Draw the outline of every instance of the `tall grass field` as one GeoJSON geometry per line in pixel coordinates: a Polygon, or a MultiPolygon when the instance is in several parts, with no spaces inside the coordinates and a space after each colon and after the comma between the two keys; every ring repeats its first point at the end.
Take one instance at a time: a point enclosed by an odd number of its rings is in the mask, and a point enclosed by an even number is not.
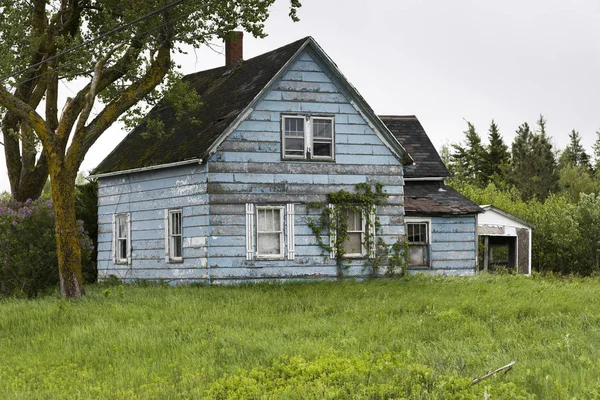
{"type": "Polygon", "coordinates": [[[289,399],[401,398],[416,399],[481,399],[528,398],[547,399],[600,398],[600,281],[596,279],[555,279],[484,275],[466,278],[414,277],[360,282],[326,282],[218,287],[180,287],[132,285],[91,286],[85,299],[70,302],[51,295],[33,300],[0,300],[0,399],[186,399],[190,398],[289,399]],[[517,362],[508,372],[502,371],[472,386],[472,380],[513,361],[517,362]]]}

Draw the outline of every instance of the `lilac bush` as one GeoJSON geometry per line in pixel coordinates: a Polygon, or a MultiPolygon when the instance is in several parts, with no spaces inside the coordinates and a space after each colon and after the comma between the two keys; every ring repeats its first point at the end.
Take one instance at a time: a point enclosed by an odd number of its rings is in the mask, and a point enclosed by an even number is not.
{"type": "MultiPolygon", "coordinates": [[[[28,200],[24,203],[8,200],[0,201],[0,292],[4,295],[23,295],[29,297],[37,296],[41,292],[57,286],[59,282],[56,249],[54,214],[51,201],[35,200],[28,200]]],[[[83,226],[83,222],[79,220],[78,231],[78,237],[81,244],[83,262],[88,260],[93,249],[92,243],[83,226]]]]}

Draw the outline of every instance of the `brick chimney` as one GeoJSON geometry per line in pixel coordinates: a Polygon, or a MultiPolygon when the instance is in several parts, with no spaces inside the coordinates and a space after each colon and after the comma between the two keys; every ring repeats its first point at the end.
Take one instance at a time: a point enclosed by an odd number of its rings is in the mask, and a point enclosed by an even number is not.
{"type": "Polygon", "coordinates": [[[226,67],[230,68],[236,64],[239,61],[243,59],[243,32],[238,31],[234,31],[230,40],[225,40],[225,49],[226,67]]]}

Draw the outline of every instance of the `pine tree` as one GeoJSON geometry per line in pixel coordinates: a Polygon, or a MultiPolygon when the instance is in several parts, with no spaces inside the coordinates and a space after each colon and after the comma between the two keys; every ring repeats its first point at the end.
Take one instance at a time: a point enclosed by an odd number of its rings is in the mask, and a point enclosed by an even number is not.
{"type": "Polygon", "coordinates": [[[531,144],[533,152],[533,172],[536,179],[531,183],[534,183],[533,194],[541,201],[545,200],[551,193],[555,193],[558,189],[558,183],[559,179],[558,172],[558,167],[554,150],[546,131],[546,121],[541,114],[539,120],[537,121],[539,130],[532,138],[531,144]]]}
{"type": "Polygon", "coordinates": [[[464,131],[465,137],[464,147],[458,144],[453,144],[454,153],[451,156],[451,170],[453,171],[454,177],[462,181],[467,182],[481,186],[485,185],[484,173],[485,153],[485,149],[481,143],[481,139],[473,124],[467,121],[468,128],[464,131]]]}
{"type": "Polygon", "coordinates": [[[503,140],[498,127],[494,120],[492,120],[489,129],[488,139],[490,143],[485,152],[484,169],[484,179],[486,184],[492,181],[499,183],[505,181],[510,158],[507,146],[503,140]]]}
{"type": "Polygon", "coordinates": [[[573,129],[569,135],[570,142],[561,155],[559,164],[561,168],[562,168],[568,165],[570,166],[586,168],[587,170],[591,169],[590,158],[583,147],[580,142],[581,138],[579,132],[573,129]]]}
{"type": "Polygon", "coordinates": [[[600,127],[596,132],[597,138],[594,145],[593,144],[594,158],[594,168],[597,174],[600,169],[600,127]]]}
{"type": "Polygon", "coordinates": [[[531,183],[533,178],[533,158],[532,139],[533,135],[527,121],[518,127],[516,134],[511,147],[511,159],[510,181],[521,193],[524,199],[529,199],[533,197],[533,192],[531,183]]]}

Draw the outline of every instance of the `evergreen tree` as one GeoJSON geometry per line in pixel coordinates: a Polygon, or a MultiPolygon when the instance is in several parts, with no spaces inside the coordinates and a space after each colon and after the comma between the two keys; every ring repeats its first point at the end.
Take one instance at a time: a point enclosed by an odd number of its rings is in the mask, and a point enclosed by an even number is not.
{"type": "Polygon", "coordinates": [[[451,168],[454,177],[462,181],[482,186],[485,184],[484,173],[484,165],[486,157],[485,149],[481,143],[481,139],[473,124],[467,121],[468,128],[464,131],[465,137],[464,146],[457,144],[453,144],[454,153],[451,156],[451,168]]]}
{"type": "Polygon", "coordinates": [[[594,146],[593,144],[594,164],[594,168],[597,174],[600,169],[600,127],[596,132],[597,137],[594,146]]]}
{"type": "Polygon", "coordinates": [[[541,114],[539,120],[537,121],[539,130],[532,138],[531,143],[533,154],[533,171],[535,179],[533,181],[533,194],[541,201],[545,200],[549,194],[554,193],[558,190],[558,167],[554,150],[545,129],[546,121],[541,114]]]}
{"type": "Polygon", "coordinates": [[[579,132],[573,129],[569,135],[570,142],[561,155],[559,163],[561,168],[567,166],[583,167],[581,168],[591,169],[590,158],[584,149],[580,142],[581,138],[579,132]]]}
{"type": "Polygon", "coordinates": [[[485,152],[484,169],[484,179],[486,184],[490,182],[500,183],[505,181],[510,158],[507,146],[504,142],[500,134],[499,129],[494,120],[492,120],[489,129],[488,139],[490,143],[485,152]]]}
{"type": "Polygon", "coordinates": [[[531,183],[533,179],[533,158],[532,139],[533,135],[527,121],[518,127],[516,134],[511,147],[512,158],[510,176],[510,182],[521,192],[523,199],[531,199],[533,195],[532,187],[531,183]]]}

